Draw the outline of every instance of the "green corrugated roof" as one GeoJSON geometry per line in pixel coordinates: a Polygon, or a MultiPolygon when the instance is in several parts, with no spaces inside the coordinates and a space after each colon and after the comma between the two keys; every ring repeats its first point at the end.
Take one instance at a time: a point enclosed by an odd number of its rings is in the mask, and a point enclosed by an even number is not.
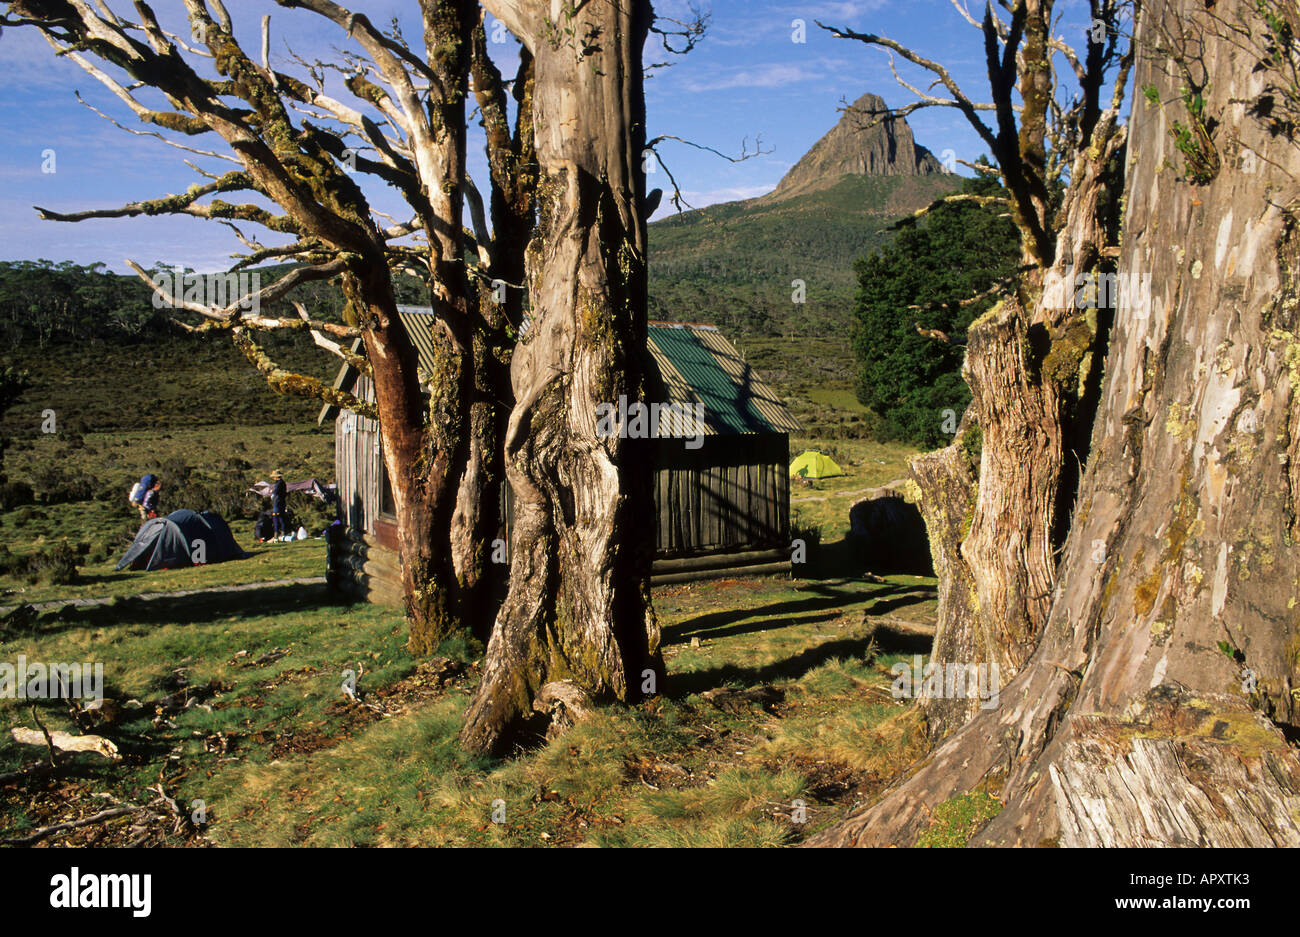
{"type": "Polygon", "coordinates": [[[751,391],[731,378],[713,353],[690,328],[655,327],[651,329],[650,340],[687,383],[692,393],[704,407],[705,421],[716,434],[781,432],[759,410],[751,391]]]}
{"type": "MultiPolygon", "coordinates": [[[[714,435],[799,432],[801,428],[774,390],[768,386],[714,326],[658,322],[649,324],[649,349],[662,378],[666,403],[703,404],[705,434],[714,435]]],[[[398,306],[399,316],[417,352],[422,373],[433,359],[433,331],[435,320],[429,307],[398,306]]],[[[348,365],[343,365],[335,388],[350,387],[355,373],[348,365]]],[[[320,422],[337,417],[337,408],[326,404],[319,417],[320,422]]]]}

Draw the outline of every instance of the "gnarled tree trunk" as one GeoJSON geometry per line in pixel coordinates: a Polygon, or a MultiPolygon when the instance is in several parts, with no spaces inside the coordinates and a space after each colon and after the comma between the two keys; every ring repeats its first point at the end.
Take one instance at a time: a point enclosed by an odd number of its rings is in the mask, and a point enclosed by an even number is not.
{"type": "Polygon", "coordinates": [[[634,458],[627,439],[599,437],[596,406],[641,395],[647,326],[643,151],[645,123],[641,53],[652,15],[648,3],[637,0],[622,4],[584,4],[549,17],[553,5],[534,1],[484,4],[523,40],[535,57],[533,104],[540,218],[527,255],[532,319],[511,360],[515,402],[506,437],[507,474],[515,497],[509,589],[488,645],[483,681],[471,705],[460,739],[469,751],[504,752],[530,717],[536,692],[547,682],[569,679],[596,700],[636,700],[648,678],[662,680],[659,635],[648,590],[652,498],[647,460],[634,458]]]}
{"type": "MultiPolygon", "coordinates": [[[[1015,291],[970,326],[963,373],[973,396],[954,445],[916,459],[911,472],[919,487],[940,586],[939,619],[932,657],[936,664],[995,665],[1002,684],[1015,677],[1038,644],[1048,618],[1057,569],[1081,475],[1089,454],[1089,436],[1099,398],[1101,368],[1112,319],[1103,284],[1113,271],[1126,132],[1114,107],[1083,122],[1091,136],[1077,149],[1064,198],[1052,222],[1045,203],[1032,195],[1026,201],[1040,213],[1016,210],[1022,234],[1024,272],[1015,291]],[[1077,288],[1088,281],[1103,287],[1087,295],[1077,288]]],[[[1026,107],[1016,139],[1003,139],[1002,165],[1042,163],[1042,104],[1036,114],[1026,107]]],[[[940,739],[972,717],[982,705],[978,699],[926,697],[923,702],[932,738],[940,739]]],[[[1032,86],[1040,70],[1027,69],[1022,87],[1032,86]]],[[[1040,14],[1050,18],[1050,4],[1040,14]]]]}
{"type": "Polygon", "coordinates": [[[1236,0],[1215,5],[1166,0],[1148,5],[1139,27],[1138,86],[1154,85],[1164,105],[1138,101],[1133,112],[1121,272],[1139,287],[1122,294],[1107,362],[1102,405],[1093,429],[1092,450],[1040,644],[1001,695],[1001,704],[957,729],[919,770],[876,804],[811,840],[816,846],[911,843],[939,802],[976,789],[990,790],[1006,805],[973,842],[1003,845],[1300,845],[1300,762],[1286,736],[1294,738],[1300,640],[1295,609],[1300,558],[1295,552],[1300,362],[1300,253],[1293,216],[1300,199],[1300,150],[1285,133],[1271,134],[1254,109],[1270,80],[1252,36],[1263,29],[1254,3],[1236,0]],[[1179,100],[1187,75],[1167,64],[1192,55],[1220,133],[1208,132],[1193,160],[1222,169],[1192,185],[1189,154],[1174,147],[1171,125],[1192,120],[1179,100]],[[1196,36],[1194,52],[1168,39],[1196,36]]]}

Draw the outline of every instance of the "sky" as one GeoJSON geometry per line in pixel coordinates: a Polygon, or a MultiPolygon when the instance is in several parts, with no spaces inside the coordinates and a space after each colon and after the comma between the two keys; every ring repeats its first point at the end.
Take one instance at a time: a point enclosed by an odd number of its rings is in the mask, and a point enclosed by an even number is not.
{"type": "MultiPolygon", "coordinates": [[[[649,137],[675,136],[734,157],[761,144],[761,155],[738,162],[668,139],[658,149],[690,205],[696,207],[762,195],[841,117],[839,109],[871,90],[896,107],[914,99],[895,82],[884,50],[832,36],[816,22],[888,36],[947,66],[969,96],[978,101],[987,99],[981,37],[946,0],[852,0],[794,3],[705,0],[698,5],[711,16],[706,36],[687,56],[670,55],[652,35],[645,52],[646,64],[670,63],[651,70],[646,86],[649,137]]],[[[111,219],[66,223],[39,220],[33,205],[64,212],[110,207],[178,192],[203,179],[184,164],[187,158],[209,171],[224,172],[231,164],[182,152],[155,139],[125,132],[77,101],[75,94],[128,128],[144,128],[120,101],[73,62],[57,59],[44,39],[31,28],[8,28],[0,38],[0,260],[102,261],[109,269],[127,273],[126,258],[148,266],[156,262],[210,271],[227,268],[241,246],[226,226],[191,218],[111,219]]],[[[225,0],[241,44],[252,53],[259,48],[261,15],[271,13],[272,61],[279,69],[295,73],[288,53],[326,58],[346,41],[336,27],[312,13],[278,8],[265,0],[225,0]]],[[[976,159],[986,149],[956,109],[927,107],[908,117],[917,140],[943,161],[976,159]]],[[[382,25],[397,17],[408,36],[420,36],[412,0],[359,0],[350,7],[382,25]]],[[[1088,24],[1084,0],[1066,0],[1058,33],[1080,41],[1088,24]]],[[[518,44],[497,32],[504,41],[490,46],[504,74],[514,75],[518,44]]],[[[157,0],[153,5],[166,29],[185,22],[180,0],[157,0]]],[[[408,214],[388,190],[366,188],[374,206],[404,219],[408,214]]],[[[654,7],[659,16],[686,20],[691,13],[684,0],[660,0],[654,7]]],[[[471,137],[470,173],[479,178],[487,176],[480,135],[471,137]]],[[[185,140],[193,146],[223,151],[215,134],[185,140]]],[[[925,84],[922,74],[900,62],[902,76],[925,84]]],[[[662,168],[649,185],[667,188],[662,168]]],[[[654,219],[674,211],[665,198],[654,219]]],[[[112,5],[130,15],[129,6],[115,0],[112,5]]]]}

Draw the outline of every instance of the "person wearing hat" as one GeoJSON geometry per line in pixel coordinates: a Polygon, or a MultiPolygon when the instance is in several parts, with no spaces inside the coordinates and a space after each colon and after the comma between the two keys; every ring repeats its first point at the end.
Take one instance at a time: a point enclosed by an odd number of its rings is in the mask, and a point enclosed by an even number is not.
{"type": "Polygon", "coordinates": [[[271,510],[273,525],[273,536],[275,540],[280,540],[287,534],[286,513],[286,505],[287,487],[280,470],[274,470],[270,476],[273,483],[271,494],[271,510]]]}

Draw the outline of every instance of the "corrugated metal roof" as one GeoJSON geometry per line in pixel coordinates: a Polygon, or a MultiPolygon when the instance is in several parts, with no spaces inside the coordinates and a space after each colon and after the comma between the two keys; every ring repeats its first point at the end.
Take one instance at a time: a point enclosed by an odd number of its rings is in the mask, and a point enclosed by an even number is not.
{"type": "Polygon", "coordinates": [[[715,327],[663,324],[650,325],[650,352],[659,368],[667,398],[666,403],[702,403],[706,435],[726,435],[734,433],[789,433],[801,428],[773,390],[762,381],[732,344],[715,327]]]}
{"type": "Polygon", "coordinates": [[[698,401],[704,404],[706,434],[715,435],[778,432],[800,432],[801,428],[777,393],[764,382],[738,351],[715,327],[692,324],[656,323],[649,328],[650,350],[659,367],[670,402],[698,401]]]}
{"type": "MultiPolygon", "coordinates": [[[[650,322],[648,347],[663,383],[662,404],[703,405],[703,434],[715,435],[801,432],[801,427],[777,394],[744,360],[739,351],[713,326],[691,323],[650,322]]],[[[426,378],[424,371],[434,358],[433,346],[436,321],[430,307],[398,306],[399,316],[418,353],[422,380],[426,378]]],[[[658,428],[661,436],[694,435],[698,430],[689,414],[661,413],[658,428]]],[[[321,412],[321,422],[337,414],[329,405],[321,412]]],[[[340,388],[350,367],[345,364],[335,385],[340,388]]]]}
{"type": "Polygon", "coordinates": [[[436,322],[431,307],[400,305],[396,309],[410,339],[417,349],[419,374],[422,381],[427,381],[429,364],[435,357],[433,332],[436,322]]]}

